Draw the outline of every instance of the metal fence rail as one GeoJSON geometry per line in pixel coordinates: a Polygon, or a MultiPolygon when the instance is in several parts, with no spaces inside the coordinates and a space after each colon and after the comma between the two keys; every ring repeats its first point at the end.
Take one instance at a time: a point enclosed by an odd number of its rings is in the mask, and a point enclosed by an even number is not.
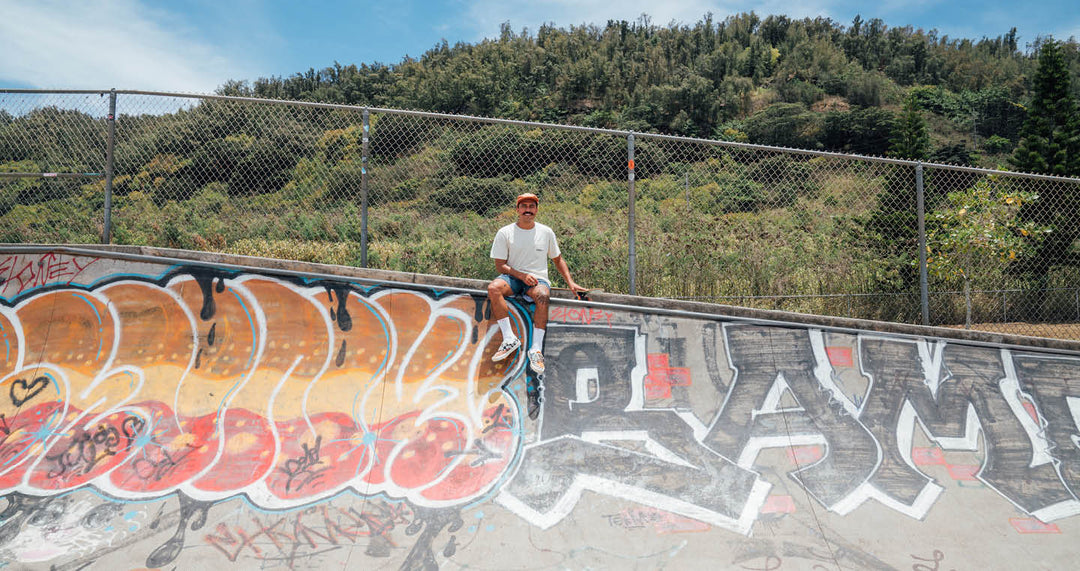
{"type": "Polygon", "coordinates": [[[49,91],[0,89],[0,241],[141,244],[267,256],[478,278],[491,277],[488,245],[497,228],[514,220],[513,197],[528,190],[541,196],[540,220],[555,228],[576,279],[587,286],[642,295],[716,300],[818,313],[918,323],[983,327],[1008,321],[1014,333],[1073,337],[1059,325],[1079,322],[1075,291],[1080,263],[1080,180],[973,168],[572,126],[319,103],[134,91],[49,91]]]}

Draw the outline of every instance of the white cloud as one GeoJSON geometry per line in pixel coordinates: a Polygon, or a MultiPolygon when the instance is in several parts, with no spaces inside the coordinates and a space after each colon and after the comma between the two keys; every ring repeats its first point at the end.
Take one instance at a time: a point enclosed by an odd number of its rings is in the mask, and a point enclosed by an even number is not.
{"type": "Polygon", "coordinates": [[[0,81],[39,88],[100,89],[110,88],[208,93],[230,78],[243,77],[244,73],[240,66],[195,33],[180,20],[166,12],[145,8],[137,0],[34,1],[0,0],[0,81]]]}

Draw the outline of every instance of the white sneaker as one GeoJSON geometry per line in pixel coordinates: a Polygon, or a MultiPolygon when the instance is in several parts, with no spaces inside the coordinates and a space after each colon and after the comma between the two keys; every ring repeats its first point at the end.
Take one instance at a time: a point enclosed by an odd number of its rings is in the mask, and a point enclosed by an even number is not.
{"type": "Polygon", "coordinates": [[[492,357],[492,362],[498,362],[503,360],[518,349],[520,348],[521,344],[520,340],[516,338],[503,341],[499,348],[492,357]]]}
{"type": "Polygon", "coordinates": [[[536,374],[543,374],[545,370],[544,357],[541,351],[536,349],[530,349],[527,354],[531,367],[536,374]]]}

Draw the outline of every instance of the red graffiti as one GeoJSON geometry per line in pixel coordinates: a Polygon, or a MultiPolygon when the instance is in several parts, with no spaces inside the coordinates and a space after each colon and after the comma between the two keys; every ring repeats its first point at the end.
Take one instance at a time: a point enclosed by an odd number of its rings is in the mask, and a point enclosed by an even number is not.
{"type": "Polygon", "coordinates": [[[51,253],[36,255],[10,255],[0,260],[0,296],[15,296],[33,288],[56,284],[69,284],[89,266],[98,261],[98,258],[51,253]]]}
{"type": "Polygon", "coordinates": [[[566,323],[578,323],[588,325],[606,323],[607,326],[611,326],[612,313],[597,309],[569,307],[551,307],[549,316],[550,320],[566,323]]]}
{"type": "Polygon", "coordinates": [[[693,519],[681,516],[659,509],[648,507],[627,508],[616,514],[602,516],[607,519],[610,526],[629,530],[643,528],[651,526],[657,533],[664,534],[708,531],[711,527],[710,525],[693,519]]]}
{"type": "Polygon", "coordinates": [[[787,456],[790,462],[796,466],[806,466],[817,462],[825,456],[825,451],[823,447],[815,445],[809,445],[805,446],[792,446],[787,449],[787,456]]]}
{"type": "Polygon", "coordinates": [[[388,504],[384,506],[375,505],[375,512],[358,512],[354,509],[331,509],[324,505],[272,521],[263,521],[253,516],[250,526],[237,525],[230,527],[220,522],[214,530],[203,537],[205,541],[226,556],[230,562],[235,562],[242,556],[263,560],[292,561],[299,557],[309,556],[323,549],[344,544],[356,544],[359,538],[377,539],[386,542],[391,546],[395,546],[389,534],[399,524],[408,524],[411,514],[403,504],[388,504]]]}
{"type": "Polygon", "coordinates": [[[848,347],[826,347],[826,350],[830,364],[837,367],[853,367],[853,358],[852,349],[848,347]]]}
{"type": "Polygon", "coordinates": [[[1061,534],[1060,528],[1057,524],[1049,523],[1045,523],[1035,518],[1029,518],[1011,517],[1008,521],[1018,533],[1025,534],[1061,534]]]}
{"type": "Polygon", "coordinates": [[[961,481],[978,481],[978,474],[982,468],[980,465],[953,465],[951,464],[947,466],[948,475],[954,480],[961,481]]]}
{"type": "Polygon", "coordinates": [[[676,386],[691,386],[691,376],[688,368],[675,368],[669,366],[669,355],[656,353],[647,355],[647,364],[649,373],[645,378],[646,399],[655,399],[672,398],[671,387],[676,386]]]}
{"type": "Polygon", "coordinates": [[[769,495],[761,509],[762,514],[785,513],[795,513],[796,507],[793,497],[789,495],[769,495]]]}
{"type": "Polygon", "coordinates": [[[943,465],[947,465],[943,452],[940,448],[932,447],[912,447],[912,459],[917,466],[943,465]]]}

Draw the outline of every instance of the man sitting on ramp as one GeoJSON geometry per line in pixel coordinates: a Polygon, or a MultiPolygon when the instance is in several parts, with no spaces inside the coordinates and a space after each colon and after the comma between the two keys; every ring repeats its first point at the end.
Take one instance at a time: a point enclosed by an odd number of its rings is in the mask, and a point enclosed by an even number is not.
{"type": "Polygon", "coordinates": [[[535,194],[525,193],[518,196],[516,202],[517,222],[503,227],[496,233],[489,256],[494,259],[496,270],[499,274],[487,287],[491,305],[491,319],[497,322],[502,334],[502,343],[491,360],[499,362],[520,349],[521,343],[512,331],[506,297],[524,294],[527,301],[534,301],[535,307],[532,344],[527,354],[531,368],[538,374],[544,374],[543,344],[548,316],[550,293],[547,258],[550,258],[570,289],[576,293],[587,291],[572,279],[568,266],[563,258],[555,235],[551,228],[535,221],[539,200],[535,194]]]}

